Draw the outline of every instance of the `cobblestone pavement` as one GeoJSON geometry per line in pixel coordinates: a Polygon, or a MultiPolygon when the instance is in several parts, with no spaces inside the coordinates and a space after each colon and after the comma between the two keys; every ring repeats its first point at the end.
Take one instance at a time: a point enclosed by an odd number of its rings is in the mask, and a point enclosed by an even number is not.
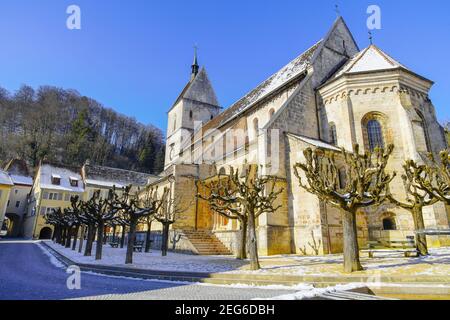
{"type": "Polygon", "coordinates": [[[188,299],[193,300],[209,300],[213,299],[232,300],[241,300],[257,298],[269,298],[294,292],[290,290],[271,290],[252,288],[234,288],[230,287],[187,284],[169,282],[149,281],[112,277],[88,273],[81,273],[81,290],[69,290],[66,285],[69,275],[65,269],[52,264],[49,257],[45,255],[36,243],[30,242],[23,242],[9,241],[0,243],[0,300],[34,300],[87,299],[176,300],[188,299]]]}

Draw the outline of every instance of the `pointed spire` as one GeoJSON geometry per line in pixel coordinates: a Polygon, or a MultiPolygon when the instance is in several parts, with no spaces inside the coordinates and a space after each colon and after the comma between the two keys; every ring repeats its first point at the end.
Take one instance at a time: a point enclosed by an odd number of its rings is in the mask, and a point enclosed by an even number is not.
{"type": "Polygon", "coordinates": [[[198,49],[197,46],[194,46],[194,59],[193,63],[191,67],[192,68],[191,79],[195,78],[199,71],[198,58],[197,53],[198,49]]]}

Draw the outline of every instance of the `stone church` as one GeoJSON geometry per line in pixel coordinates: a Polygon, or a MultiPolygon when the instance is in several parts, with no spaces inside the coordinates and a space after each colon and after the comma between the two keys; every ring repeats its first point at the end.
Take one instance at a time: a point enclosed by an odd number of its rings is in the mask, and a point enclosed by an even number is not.
{"type": "MultiPolygon", "coordinates": [[[[222,110],[205,68],[200,68],[195,57],[190,80],[168,112],[167,147],[164,171],[152,185],[172,188],[173,195],[184,202],[187,208],[172,228],[183,235],[180,248],[199,254],[233,253],[237,250],[240,235],[238,221],[229,220],[210,211],[208,204],[195,196],[200,191],[197,181],[207,182],[221,172],[228,173],[231,166],[242,171],[250,164],[256,164],[262,168],[262,173],[277,177],[277,184],[284,189],[278,200],[283,206],[276,213],[260,216],[257,226],[259,251],[261,255],[315,253],[314,247],[322,254],[341,252],[343,235],[339,212],[301,189],[293,171],[294,164],[303,160],[303,150],[308,147],[335,150],[340,146],[352,151],[352,145],[356,143],[366,150],[392,143],[396,146],[387,170],[401,173],[404,160],[411,159],[421,161],[428,152],[438,153],[447,146],[443,130],[437,120],[434,107],[429,97],[429,91],[433,82],[409,69],[373,44],[361,51],[344,20],[340,17],[335,22],[325,37],[260,84],[230,107],[222,110]]],[[[388,205],[381,205],[358,213],[358,237],[361,245],[370,240],[403,240],[414,234],[413,219],[407,211],[388,205]]],[[[425,222],[428,229],[448,229],[450,217],[444,204],[439,204],[425,209],[425,222]]],[[[398,197],[405,198],[403,182],[398,176],[393,182],[391,190],[398,197]]],[[[448,239],[443,236],[429,236],[430,246],[450,245],[448,239]]]]}

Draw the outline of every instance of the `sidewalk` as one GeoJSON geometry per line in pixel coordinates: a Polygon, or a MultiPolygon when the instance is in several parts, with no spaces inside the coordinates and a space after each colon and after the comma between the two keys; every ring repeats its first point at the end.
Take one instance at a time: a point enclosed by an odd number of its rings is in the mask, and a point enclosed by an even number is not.
{"type": "Polygon", "coordinates": [[[104,245],[103,261],[95,261],[95,248],[92,257],[85,257],[77,252],[65,248],[52,242],[43,243],[67,265],[79,265],[82,270],[121,276],[128,276],[140,278],[224,284],[237,283],[255,285],[296,285],[300,283],[306,283],[322,286],[355,283],[416,285],[425,286],[441,286],[445,293],[450,294],[450,248],[432,249],[430,257],[418,258],[405,258],[397,255],[371,259],[364,256],[361,260],[366,270],[349,275],[342,272],[342,256],[336,255],[319,257],[285,256],[261,257],[261,263],[262,269],[257,271],[248,271],[248,262],[237,260],[231,257],[217,256],[199,256],[171,253],[166,257],[161,257],[160,252],[156,251],[149,253],[134,253],[134,265],[124,265],[125,249],[114,249],[104,245]]]}

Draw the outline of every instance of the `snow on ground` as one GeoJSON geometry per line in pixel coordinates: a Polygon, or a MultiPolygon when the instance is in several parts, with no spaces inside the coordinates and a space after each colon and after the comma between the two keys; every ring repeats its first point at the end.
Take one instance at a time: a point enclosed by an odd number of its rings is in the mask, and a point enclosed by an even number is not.
{"type": "Polygon", "coordinates": [[[221,256],[198,256],[183,254],[169,252],[167,257],[161,257],[161,251],[152,250],[152,253],[143,253],[135,252],[133,255],[133,265],[125,265],[126,248],[111,248],[108,244],[103,247],[102,260],[98,261],[95,260],[95,242],[94,244],[91,257],[86,257],[82,254],[49,241],[46,243],[68,258],[79,263],[101,265],[107,265],[124,267],[125,266],[133,268],[152,270],[175,271],[198,272],[210,273],[225,272],[238,269],[246,265],[247,261],[240,261],[229,257],[221,256]]]}
{"type": "MultiPolygon", "coordinates": [[[[334,255],[307,257],[295,255],[280,255],[260,258],[262,269],[257,271],[248,271],[249,261],[241,261],[229,256],[196,256],[169,252],[167,257],[162,257],[160,251],[153,250],[149,253],[134,253],[133,265],[124,265],[126,249],[115,248],[105,245],[103,249],[103,260],[95,261],[95,244],[91,257],[85,257],[77,251],[73,251],[51,242],[47,242],[50,246],[69,258],[79,263],[116,266],[152,270],[218,273],[230,273],[272,275],[310,276],[316,275],[327,276],[343,276],[343,260],[342,255],[334,255]]],[[[384,276],[382,275],[397,276],[448,276],[450,281],[450,248],[430,249],[430,257],[406,258],[400,253],[381,254],[372,259],[362,255],[361,262],[366,271],[353,273],[355,275],[384,276]]]]}
{"type": "Polygon", "coordinates": [[[65,268],[65,265],[62,263],[53,255],[45,248],[39,243],[37,243],[37,245],[47,257],[49,257],[51,264],[58,268],[65,268]]]}
{"type": "Polygon", "coordinates": [[[324,288],[315,288],[311,286],[310,288],[305,288],[301,290],[294,293],[279,296],[268,299],[258,299],[261,300],[299,300],[310,299],[322,295],[326,293],[331,293],[341,291],[347,291],[364,287],[366,286],[364,284],[352,283],[353,284],[340,285],[324,288]]]}

